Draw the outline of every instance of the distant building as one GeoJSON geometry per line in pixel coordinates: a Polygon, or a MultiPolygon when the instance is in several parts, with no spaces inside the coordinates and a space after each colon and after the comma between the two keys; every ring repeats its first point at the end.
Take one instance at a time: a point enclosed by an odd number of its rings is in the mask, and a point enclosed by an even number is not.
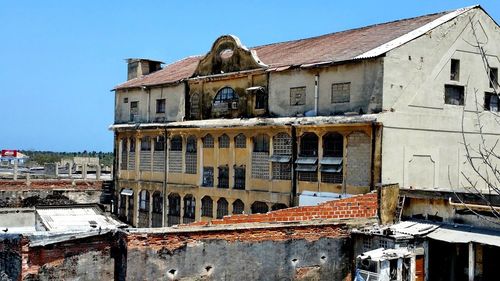
{"type": "Polygon", "coordinates": [[[0,159],[0,165],[3,166],[7,166],[12,167],[17,162],[19,166],[24,166],[29,160],[29,156],[26,155],[22,153],[17,150],[8,150],[4,149],[6,150],[1,150],[0,159]]]}

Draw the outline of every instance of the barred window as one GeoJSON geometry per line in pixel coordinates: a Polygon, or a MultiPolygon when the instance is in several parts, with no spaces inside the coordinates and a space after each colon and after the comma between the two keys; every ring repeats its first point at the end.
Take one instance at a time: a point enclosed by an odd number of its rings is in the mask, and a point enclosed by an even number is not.
{"type": "Polygon", "coordinates": [[[253,214],[258,213],[267,213],[269,210],[268,206],[266,203],[258,201],[256,201],[252,204],[251,209],[251,210],[253,214]]]}
{"type": "Polygon", "coordinates": [[[290,104],[291,106],[300,105],[305,105],[306,101],[306,87],[297,87],[293,88],[290,88],[290,104]]]}
{"type": "Polygon", "coordinates": [[[269,138],[267,135],[261,134],[254,137],[253,138],[254,147],[253,150],[255,152],[269,152],[269,138]]]}
{"type": "Polygon", "coordinates": [[[163,136],[157,136],[155,140],[154,146],[154,150],[157,151],[164,151],[165,143],[165,137],[163,136]]]}
{"type": "Polygon", "coordinates": [[[289,163],[285,163],[273,162],[272,165],[272,175],[273,179],[280,180],[291,180],[291,164],[289,163]]]}
{"type": "Polygon", "coordinates": [[[206,148],[213,148],[214,146],[214,140],[211,134],[207,134],[203,139],[203,147],[206,148]]]}
{"type": "Polygon", "coordinates": [[[219,142],[219,148],[229,148],[229,144],[230,140],[227,134],[224,134],[220,136],[218,140],[219,142]]]}
{"type": "Polygon", "coordinates": [[[204,196],[201,201],[202,205],[201,212],[201,216],[208,217],[213,217],[213,200],[208,196],[204,196]]]}
{"type": "Polygon", "coordinates": [[[317,182],[317,173],[316,171],[314,172],[298,172],[298,180],[300,181],[317,182]]]}
{"type": "Polygon", "coordinates": [[[244,210],[244,203],[239,199],[238,199],[233,202],[233,214],[243,214],[244,210]]]}
{"type": "Polygon", "coordinates": [[[146,190],[141,190],[140,194],[139,195],[139,209],[142,211],[149,211],[149,192],[146,190]]]}
{"type": "Polygon", "coordinates": [[[291,142],[292,144],[291,137],[286,133],[279,133],[273,137],[273,154],[276,155],[291,155],[292,151],[291,142]]]}
{"type": "Polygon", "coordinates": [[[343,136],[337,133],[329,133],[324,136],[323,137],[323,156],[326,157],[343,157],[343,136]]]}
{"type": "Polygon", "coordinates": [[[343,176],[342,172],[336,173],[331,173],[321,172],[321,182],[326,183],[335,183],[339,184],[343,182],[343,176]]]}
{"type": "Polygon", "coordinates": [[[161,214],[162,213],[163,205],[163,200],[162,193],[158,191],[157,191],[153,193],[153,213],[157,213],[161,214]]]}
{"type": "Polygon", "coordinates": [[[195,199],[192,195],[189,194],[184,197],[184,217],[194,219],[195,217],[195,208],[196,204],[195,199]]]}
{"type": "Polygon", "coordinates": [[[229,167],[227,166],[220,166],[218,169],[218,188],[229,188],[229,167]]]}
{"type": "Polygon", "coordinates": [[[197,118],[199,114],[200,110],[200,98],[198,93],[194,93],[191,97],[190,102],[191,103],[190,114],[192,118],[197,118]]]}
{"type": "Polygon", "coordinates": [[[234,139],[235,143],[235,147],[238,148],[246,148],[246,139],[245,135],[240,133],[234,139]]]}
{"type": "Polygon", "coordinates": [[[318,156],[318,138],[316,134],[312,133],[305,133],[300,139],[300,156],[310,157],[314,157],[318,156]]]}
{"type": "Polygon", "coordinates": [[[223,218],[223,217],[228,215],[228,203],[226,199],[224,198],[220,198],[217,202],[217,219],[219,219],[223,218]]]}
{"type": "Polygon", "coordinates": [[[203,180],[202,185],[205,187],[213,187],[213,183],[214,173],[213,167],[203,167],[203,180]]]}
{"type": "Polygon", "coordinates": [[[267,152],[253,152],[252,155],[252,178],[263,179],[269,179],[269,153],[267,152]]]}
{"type": "Polygon", "coordinates": [[[127,170],[127,161],[128,156],[127,151],[128,153],[127,142],[127,138],[124,138],[120,141],[122,141],[121,160],[120,168],[123,170],[127,170]]]}
{"type": "Polygon", "coordinates": [[[349,82],[347,83],[336,83],[332,84],[331,99],[331,103],[345,103],[350,102],[350,87],[351,83],[349,82]]]}
{"type": "Polygon", "coordinates": [[[185,173],[190,174],[196,174],[197,172],[197,146],[196,148],[197,141],[195,136],[189,136],[187,140],[186,148],[185,169],[185,173]]]}
{"type": "Polygon", "coordinates": [[[149,137],[145,137],[141,139],[141,151],[150,151],[151,149],[151,141],[149,137]]]}
{"type": "Polygon", "coordinates": [[[180,136],[173,136],[171,139],[170,150],[173,151],[182,151],[182,137],[180,136]]]}
{"type": "Polygon", "coordinates": [[[235,167],[234,170],[235,176],[234,174],[235,180],[234,185],[234,189],[238,189],[243,190],[245,189],[245,166],[241,166],[243,167],[235,167]]]}

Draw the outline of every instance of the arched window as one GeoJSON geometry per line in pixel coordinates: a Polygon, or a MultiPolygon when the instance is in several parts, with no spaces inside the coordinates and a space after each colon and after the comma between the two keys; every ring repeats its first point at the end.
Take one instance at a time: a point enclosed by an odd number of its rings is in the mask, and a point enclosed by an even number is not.
{"type": "Polygon", "coordinates": [[[244,203],[239,199],[238,199],[233,202],[233,214],[243,214],[244,210],[244,203]]]}
{"type": "Polygon", "coordinates": [[[227,134],[224,134],[219,137],[219,148],[229,148],[229,144],[230,140],[227,134]]]}
{"type": "Polygon", "coordinates": [[[152,198],[153,202],[152,217],[152,227],[161,227],[163,218],[162,219],[163,205],[163,200],[162,193],[158,191],[156,191],[155,193],[154,191],[152,198]]]}
{"type": "Polygon", "coordinates": [[[120,168],[123,170],[127,170],[128,160],[128,153],[127,142],[127,138],[123,138],[121,141],[122,145],[121,154],[121,161],[120,168]]]}
{"type": "Polygon", "coordinates": [[[226,103],[238,100],[238,97],[232,88],[228,87],[223,87],[225,88],[220,89],[214,99],[214,104],[217,104],[226,103]]]}
{"type": "Polygon", "coordinates": [[[149,211],[149,201],[150,203],[149,196],[149,192],[146,190],[141,190],[140,195],[139,201],[140,199],[139,205],[139,209],[142,211],[149,211]]]}
{"type": "Polygon", "coordinates": [[[135,138],[130,138],[130,142],[129,151],[131,152],[135,152],[135,138]]]}
{"type": "Polygon", "coordinates": [[[271,210],[273,211],[287,208],[287,205],[286,205],[282,203],[277,203],[273,205],[272,204],[271,210]]]}
{"type": "Polygon", "coordinates": [[[337,133],[329,133],[324,136],[323,137],[323,156],[326,157],[343,157],[343,136],[337,133]]]}
{"type": "Polygon", "coordinates": [[[253,138],[254,147],[253,150],[255,152],[269,152],[269,138],[267,135],[261,134],[254,137],[253,138]]]}
{"type": "Polygon", "coordinates": [[[190,136],[187,138],[186,151],[186,152],[191,153],[196,153],[197,151],[197,140],[195,136],[190,136]]]}
{"type": "Polygon", "coordinates": [[[198,93],[194,93],[191,97],[190,102],[191,107],[190,108],[190,114],[192,118],[196,118],[199,116],[200,108],[200,97],[198,93]]]}
{"type": "Polygon", "coordinates": [[[172,193],[168,195],[168,226],[170,226],[181,223],[180,222],[180,201],[181,199],[178,193],[172,193]]]}
{"type": "Polygon", "coordinates": [[[203,136],[203,147],[206,148],[213,148],[214,146],[214,140],[211,134],[207,134],[204,138],[203,136]]]}
{"type": "Polygon", "coordinates": [[[194,196],[190,194],[189,194],[184,197],[184,214],[183,223],[190,223],[194,221],[195,217],[195,212],[196,204],[194,196]]]}
{"type": "Polygon", "coordinates": [[[182,137],[177,135],[178,136],[174,136],[171,138],[170,149],[172,151],[182,151],[182,137]]]}
{"type": "Polygon", "coordinates": [[[244,134],[240,133],[234,139],[235,143],[235,147],[238,148],[246,148],[246,138],[244,134]]]}
{"type": "Polygon", "coordinates": [[[201,212],[201,216],[208,217],[213,217],[213,200],[208,196],[204,196],[201,201],[202,205],[201,212]]]}
{"type": "Polygon", "coordinates": [[[251,209],[252,213],[267,213],[269,210],[268,205],[266,203],[258,201],[256,201],[252,204],[251,209]]]}
{"type": "Polygon", "coordinates": [[[220,198],[217,202],[217,219],[220,219],[227,215],[228,215],[228,203],[226,199],[224,198],[220,198]]]}
{"type": "Polygon", "coordinates": [[[318,155],[318,138],[316,134],[312,133],[305,133],[300,139],[300,156],[309,157],[317,157],[318,155]]]}

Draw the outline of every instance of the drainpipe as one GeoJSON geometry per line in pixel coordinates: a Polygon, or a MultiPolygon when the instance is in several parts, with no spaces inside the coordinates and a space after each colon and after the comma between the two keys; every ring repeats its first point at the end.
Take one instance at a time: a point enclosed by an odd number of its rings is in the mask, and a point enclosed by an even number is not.
{"type": "Polygon", "coordinates": [[[167,166],[168,162],[167,161],[168,150],[167,142],[168,144],[167,133],[167,128],[165,128],[164,139],[164,177],[162,189],[163,189],[163,196],[162,217],[162,226],[165,227],[166,225],[166,221],[167,213],[166,215],[167,209],[166,210],[167,205],[167,166]]]}
{"type": "Polygon", "coordinates": [[[150,106],[151,94],[151,90],[144,86],[143,85],[142,89],[147,92],[148,96],[147,103],[147,110],[146,121],[149,122],[150,122],[150,106]]]}
{"type": "Polygon", "coordinates": [[[314,116],[318,116],[318,109],[319,91],[319,83],[318,85],[319,79],[319,74],[316,74],[315,77],[315,86],[314,103],[314,116]]]}

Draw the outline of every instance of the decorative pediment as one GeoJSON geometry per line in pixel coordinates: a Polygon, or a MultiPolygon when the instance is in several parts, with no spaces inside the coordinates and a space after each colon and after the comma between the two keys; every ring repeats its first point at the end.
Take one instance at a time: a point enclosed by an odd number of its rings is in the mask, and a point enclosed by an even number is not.
{"type": "Polygon", "coordinates": [[[218,38],[213,44],[211,49],[204,58],[200,60],[196,70],[193,75],[193,77],[199,76],[203,76],[226,73],[255,69],[268,67],[261,62],[254,50],[250,50],[241,43],[238,37],[231,35],[225,35],[218,38]]]}

